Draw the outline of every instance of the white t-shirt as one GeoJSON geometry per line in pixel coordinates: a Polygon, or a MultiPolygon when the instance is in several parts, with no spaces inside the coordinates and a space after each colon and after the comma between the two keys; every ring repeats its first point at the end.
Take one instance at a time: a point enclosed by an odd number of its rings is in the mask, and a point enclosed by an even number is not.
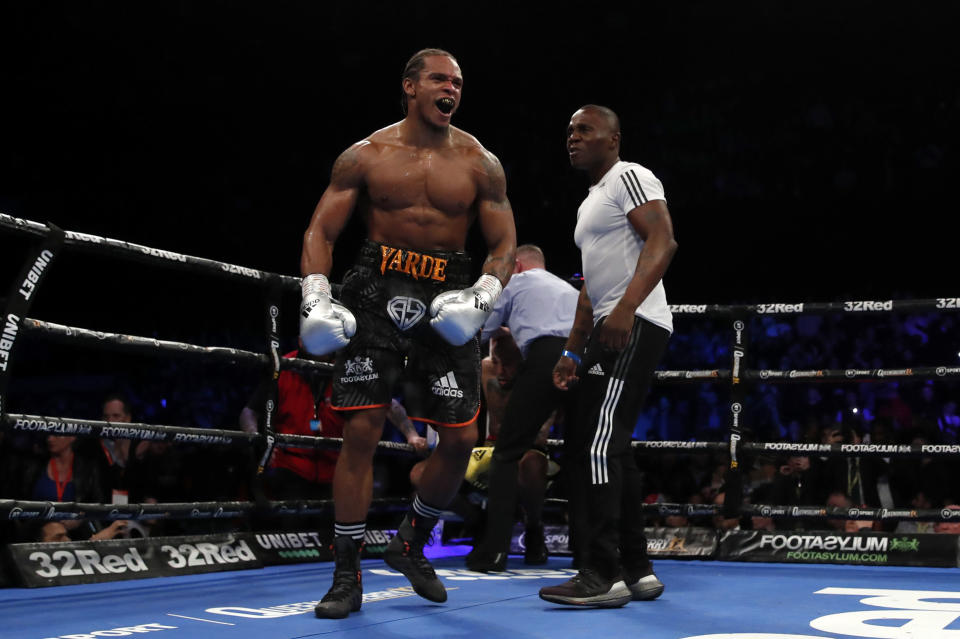
{"type": "MultiPolygon", "coordinates": [[[[627,213],[651,200],[665,200],[662,184],[652,172],[639,164],[619,161],[593,186],[579,208],[574,238],[582,254],[584,282],[593,308],[594,322],[609,314],[624,294],[635,272],[637,261],[644,243],[627,218],[627,213]]],[[[673,324],[662,281],[660,280],[634,313],[673,333],[673,324]]]]}

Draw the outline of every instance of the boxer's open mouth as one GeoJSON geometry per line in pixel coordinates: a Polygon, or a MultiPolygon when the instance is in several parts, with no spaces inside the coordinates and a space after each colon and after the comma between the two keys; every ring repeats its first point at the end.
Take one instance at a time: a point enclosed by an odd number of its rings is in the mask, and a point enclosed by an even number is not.
{"type": "Polygon", "coordinates": [[[436,106],[442,113],[446,114],[450,114],[453,110],[455,106],[455,102],[453,98],[447,97],[442,97],[436,101],[436,106]]]}

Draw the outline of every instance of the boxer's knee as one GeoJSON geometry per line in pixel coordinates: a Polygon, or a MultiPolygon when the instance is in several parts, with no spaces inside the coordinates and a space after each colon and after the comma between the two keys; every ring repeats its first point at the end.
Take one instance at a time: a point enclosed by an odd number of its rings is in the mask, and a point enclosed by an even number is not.
{"type": "Polygon", "coordinates": [[[441,427],[438,436],[438,443],[434,453],[443,456],[466,461],[477,442],[477,432],[476,421],[461,427],[441,427]]]}
{"type": "Polygon", "coordinates": [[[416,491],[420,486],[426,461],[422,461],[415,464],[411,469],[409,475],[409,479],[412,486],[416,491]]]}
{"type": "Polygon", "coordinates": [[[386,413],[386,408],[377,408],[354,413],[344,423],[343,436],[344,442],[343,449],[356,454],[373,454],[382,435],[383,425],[386,413]]]}

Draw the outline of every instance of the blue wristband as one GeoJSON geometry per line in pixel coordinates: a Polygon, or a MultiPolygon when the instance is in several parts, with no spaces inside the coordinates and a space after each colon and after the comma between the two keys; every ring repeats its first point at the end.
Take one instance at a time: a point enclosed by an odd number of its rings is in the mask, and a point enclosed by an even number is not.
{"type": "Polygon", "coordinates": [[[575,353],[568,350],[562,350],[562,357],[567,357],[573,360],[578,366],[581,365],[581,357],[575,353]]]}

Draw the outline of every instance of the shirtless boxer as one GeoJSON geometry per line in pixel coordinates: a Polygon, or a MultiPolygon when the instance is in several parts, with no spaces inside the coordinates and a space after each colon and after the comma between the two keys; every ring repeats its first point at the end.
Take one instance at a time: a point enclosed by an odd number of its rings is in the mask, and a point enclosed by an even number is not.
{"type": "Polygon", "coordinates": [[[372,491],[372,460],[394,389],[400,383],[410,417],[434,424],[439,432],[438,445],[426,464],[417,496],[385,553],[386,563],[406,576],[418,595],[439,603],[446,600],[446,591],[422,551],[440,513],[458,492],[477,433],[480,363],[477,334],[513,270],[516,244],[514,222],[501,163],[472,136],[449,124],[460,103],[463,78],[456,59],[445,51],[427,48],[411,57],[402,76],[405,119],[378,131],[347,149],[335,162],[330,181],[305,232],[301,262],[303,299],[300,330],[305,349],[317,355],[339,350],[334,368],[332,406],[346,415],[343,445],[334,474],[335,528],[335,565],[333,585],[314,610],[319,618],[341,618],[360,609],[362,594],[359,558],[372,491]],[[363,215],[368,236],[344,281],[340,301],[331,300],[329,281],[334,243],[355,208],[363,215]],[[472,286],[470,261],[464,250],[468,229],[477,218],[489,250],[480,278],[472,286]]]}

